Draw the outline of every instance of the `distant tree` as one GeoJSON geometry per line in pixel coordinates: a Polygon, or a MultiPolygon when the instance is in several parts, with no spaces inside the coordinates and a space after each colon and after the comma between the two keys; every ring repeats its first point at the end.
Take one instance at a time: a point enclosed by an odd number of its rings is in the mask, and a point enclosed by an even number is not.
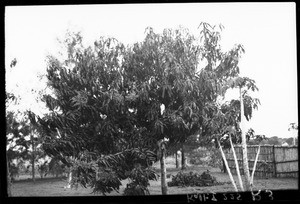
{"type": "Polygon", "coordinates": [[[18,115],[11,111],[7,111],[6,122],[7,147],[7,156],[9,164],[11,164],[13,160],[17,159],[30,160],[32,165],[32,178],[35,182],[35,166],[34,164],[36,160],[44,156],[44,152],[40,149],[36,149],[37,146],[41,144],[41,142],[38,137],[38,132],[33,126],[28,116],[28,112],[26,113],[19,113],[19,117],[18,115]],[[23,118],[18,120],[17,117],[23,118]]]}
{"type": "Polygon", "coordinates": [[[286,143],[287,141],[288,145],[296,145],[294,144],[298,145],[298,138],[294,139],[296,138],[291,137],[286,139],[285,140],[286,143]],[[294,141],[295,139],[295,143],[294,141]]]}
{"type": "Polygon", "coordinates": [[[287,143],[289,144],[287,145],[293,145],[293,138],[291,137],[289,138],[288,138],[284,141],[287,143]]]}
{"type": "Polygon", "coordinates": [[[296,145],[296,141],[298,134],[298,124],[294,123],[290,123],[289,126],[288,130],[291,131],[292,130],[297,131],[297,132],[294,137],[293,141],[293,145],[296,145]]]}
{"type": "MultiPolygon", "coordinates": [[[[37,150],[34,148],[42,142],[38,140],[38,137],[33,136],[33,134],[37,135],[38,133],[37,129],[32,122],[30,115],[30,111],[21,112],[14,110],[10,107],[21,104],[20,96],[16,96],[16,95],[12,93],[6,92],[6,122],[7,154],[7,158],[8,166],[10,166],[13,160],[31,160],[32,166],[32,178],[35,182],[35,167],[34,163],[36,159],[37,159],[43,155],[42,149],[37,150]]],[[[13,59],[10,65],[10,69],[17,65],[17,60],[13,59]]]]}
{"type": "Polygon", "coordinates": [[[265,135],[256,135],[254,130],[251,128],[246,132],[247,144],[250,145],[258,145],[262,143],[262,141],[263,141],[267,139],[265,135]]]}
{"type": "Polygon", "coordinates": [[[267,143],[267,144],[272,145],[281,145],[282,144],[282,140],[277,136],[275,136],[268,138],[267,143]]]}
{"type": "Polygon", "coordinates": [[[7,145],[7,151],[8,161],[10,162],[15,159],[18,158],[22,158],[26,159],[26,157],[28,153],[29,145],[29,141],[27,141],[24,137],[29,135],[29,128],[28,123],[24,119],[20,121],[16,120],[17,115],[10,111],[7,112],[6,121],[6,125],[7,145]]]}
{"type": "Polygon", "coordinates": [[[38,165],[38,169],[41,179],[42,179],[46,176],[48,172],[48,167],[49,169],[48,165],[48,161],[44,161],[44,162],[38,165]]]}
{"type": "Polygon", "coordinates": [[[298,130],[298,124],[294,123],[290,123],[289,125],[289,129],[287,130],[293,130],[291,129],[298,130]]]}
{"type": "MultiPolygon", "coordinates": [[[[6,177],[7,183],[7,189],[8,197],[12,196],[11,185],[11,174],[9,168],[9,161],[8,154],[6,151],[6,167],[7,173],[6,177]]],[[[15,125],[15,123],[13,117],[13,113],[11,112],[6,111],[6,116],[10,118],[11,123],[7,123],[6,121],[6,146],[7,146],[9,142],[7,137],[15,125]]],[[[18,97],[17,97],[12,93],[6,92],[6,96],[5,101],[6,110],[11,104],[12,103],[17,103],[18,101],[18,97]]],[[[15,58],[11,61],[10,66],[10,68],[12,68],[16,66],[17,62],[16,58],[15,58]]]]}

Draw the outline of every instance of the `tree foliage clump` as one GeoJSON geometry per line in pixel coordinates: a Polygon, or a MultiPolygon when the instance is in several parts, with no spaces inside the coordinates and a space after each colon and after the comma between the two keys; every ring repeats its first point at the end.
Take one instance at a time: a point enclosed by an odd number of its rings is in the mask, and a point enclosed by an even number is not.
{"type": "Polygon", "coordinates": [[[154,170],[148,167],[149,168],[143,169],[143,167],[141,165],[137,164],[132,171],[127,171],[126,174],[127,174],[130,181],[126,186],[125,190],[124,191],[124,195],[130,196],[131,195],[149,195],[150,193],[147,187],[150,185],[149,180],[157,180],[157,175],[156,175],[154,170]]]}
{"type": "Polygon", "coordinates": [[[134,148],[136,149],[129,149],[124,151],[113,155],[105,155],[99,156],[95,154],[88,152],[83,152],[79,158],[75,158],[71,161],[72,165],[71,170],[73,174],[71,185],[76,187],[80,184],[85,187],[90,187],[93,189],[93,193],[100,193],[104,194],[112,192],[113,190],[118,192],[121,185],[121,181],[127,178],[132,180],[131,186],[141,186],[146,192],[149,185],[148,180],[156,180],[156,176],[155,172],[150,169],[150,161],[151,155],[154,156],[149,150],[145,150],[147,153],[142,153],[143,149],[134,148]],[[135,172],[142,174],[140,176],[135,172]]]}
{"type": "MultiPolygon", "coordinates": [[[[240,86],[244,86],[253,91],[257,90],[254,80],[244,77],[239,77],[238,61],[244,50],[240,44],[227,52],[222,52],[219,44],[221,25],[219,30],[206,23],[200,23],[200,40],[184,28],[174,29],[164,29],[163,34],[155,33],[152,28],[147,28],[145,39],[131,46],[126,47],[115,39],[102,37],[95,42],[93,46],[84,47],[82,43],[82,36],[78,33],[67,36],[65,41],[67,56],[65,60],[60,60],[56,57],[49,55],[47,72],[48,86],[52,93],[43,95],[43,100],[51,112],[38,120],[43,132],[43,149],[49,155],[57,158],[74,171],[74,180],[84,186],[89,185],[103,193],[118,189],[119,181],[131,177],[126,172],[132,172],[137,164],[141,165],[140,170],[144,172],[148,179],[155,179],[146,173],[148,169],[157,158],[157,141],[168,137],[169,142],[168,147],[176,149],[179,144],[184,144],[190,135],[199,135],[199,143],[208,144],[214,138],[218,140],[220,136],[226,133],[228,126],[235,126],[238,131],[239,111],[240,105],[238,100],[222,104],[218,103],[219,99],[223,97],[228,89],[240,86]],[[98,173],[108,171],[113,176],[99,180],[98,173]]],[[[252,109],[257,107],[259,100],[251,98],[246,91],[243,91],[245,115],[249,120],[252,115],[252,109]]],[[[145,188],[148,182],[142,182],[145,188]]],[[[133,178],[133,185],[137,185],[133,178]]]]}
{"type": "Polygon", "coordinates": [[[48,85],[53,94],[44,94],[43,99],[51,113],[39,119],[43,132],[44,139],[43,148],[47,154],[60,159],[65,165],[73,170],[74,181],[83,185],[93,187],[95,192],[106,193],[117,189],[121,179],[127,178],[125,172],[132,169],[136,163],[140,163],[143,167],[148,167],[156,160],[156,156],[146,144],[148,140],[141,137],[146,133],[145,128],[139,127],[131,104],[135,97],[135,91],[132,87],[131,82],[127,80],[122,64],[123,59],[126,55],[124,45],[113,38],[101,38],[95,42],[93,47],[83,48],[81,35],[77,33],[69,36],[65,42],[68,58],[63,62],[53,56],[49,56],[47,73],[48,85]],[[111,172],[112,177],[106,177],[105,181],[95,177],[101,171],[106,172],[109,168],[111,172]]]}
{"type": "MultiPolygon", "coordinates": [[[[8,110],[6,113],[6,134],[7,138],[6,142],[7,149],[6,153],[8,162],[9,169],[11,170],[11,176],[17,175],[20,169],[22,162],[26,161],[30,161],[31,165],[35,168],[35,164],[34,163],[40,159],[46,157],[45,153],[42,149],[38,148],[41,144],[42,140],[39,136],[39,132],[38,127],[33,124],[31,120],[31,112],[27,111],[24,113],[16,113],[12,111],[8,110]],[[13,164],[14,161],[17,164],[13,164]]],[[[6,100],[15,100],[15,97],[12,96],[6,100]]]]}

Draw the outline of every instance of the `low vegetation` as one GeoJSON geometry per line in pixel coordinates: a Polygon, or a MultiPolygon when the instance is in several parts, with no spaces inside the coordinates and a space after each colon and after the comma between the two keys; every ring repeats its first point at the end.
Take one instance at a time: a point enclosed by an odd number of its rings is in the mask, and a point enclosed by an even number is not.
{"type": "Polygon", "coordinates": [[[208,171],[204,171],[201,175],[197,173],[191,171],[187,173],[181,171],[173,177],[171,182],[168,182],[168,186],[184,186],[182,187],[191,186],[208,186],[219,185],[222,183],[217,182],[216,178],[211,175],[208,171]]]}
{"type": "MultiPolygon", "coordinates": [[[[84,196],[101,196],[101,194],[92,194],[93,189],[90,187],[85,188],[79,185],[77,189],[75,188],[64,188],[67,182],[66,178],[61,178],[51,177],[47,177],[43,179],[37,178],[35,185],[31,180],[18,180],[13,183],[12,192],[12,196],[39,196],[84,196]]],[[[209,174],[214,177],[215,177],[219,185],[215,184],[211,186],[184,186],[186,187],[178,186],[168,186],[168,194],[172,195],[177,194],[184,194],[194,192],[204,193],[211,192],[232,192],[233,188],[226,173],[222,173],[216,168],[210,168],[194,165],[189,165],[185,171],[182,171],[182,173],[187,174],[191,171],[200,173],[200,175],[208,169],[210,170],[209,174]]],[[[259,179],[255,180],[254,185],[254,190],[261,189],[269,189],[273,190],[280,189],[298,189],[298,183],[297,179],[291,178],[269,178],[267,179],[259,179]]],[[[161,195],[161,183],[160,178],[156,180],[150,181],[148,188],[150,195],[161,195]]],[[[123,183],[118,192],[116,191],[106,194],[108,196],[120,196],[125,194],[126,186],[131,182],[127,179],[120,181],[123,183]]],[[[172,174],[173,175],[176,176],[180,169],[175,170],[174,165],[176,164],[172,163],[166,166],[171,170],[166,171],[171,174],[170,178],[167,179],[167,181],[171,181],[172,174]]],[[[234,174],[234,178],[237,182],[237,178],[234,174]]],[[[166,158],[169,160],[171,158],[166,158]]],[[[128,192],[130,190],[126,190],[128,192]]]]}

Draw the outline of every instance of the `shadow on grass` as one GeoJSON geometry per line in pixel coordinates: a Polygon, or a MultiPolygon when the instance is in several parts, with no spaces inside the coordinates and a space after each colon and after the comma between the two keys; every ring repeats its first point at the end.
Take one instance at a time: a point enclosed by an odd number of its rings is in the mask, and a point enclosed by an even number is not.
{"type": "MultiPolygon", "coordinates": [[[[36,178],[35,181],[37,183],[45,183],[49,182],[64,181],[68,178],[64,176],[60,176],[62,177],[52,177],[40,178],[36,178]]],[[[33,184],[32,178],[28,178],[26,179],[22,179],[13,181],[12,183],[21,183],[32,182],[33,184]]]]}

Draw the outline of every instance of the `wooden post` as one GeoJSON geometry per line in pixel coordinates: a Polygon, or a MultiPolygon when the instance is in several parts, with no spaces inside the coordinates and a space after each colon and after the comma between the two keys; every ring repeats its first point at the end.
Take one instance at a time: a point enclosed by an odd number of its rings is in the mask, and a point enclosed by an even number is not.
{"type": "Polygon", "coordinates": [[[275,145],[274,144],[272,149],[273,153],[273,159],[274,173],[275,179],[277,177],[277,173],[276,164],[275,149],[275,145]]]}

